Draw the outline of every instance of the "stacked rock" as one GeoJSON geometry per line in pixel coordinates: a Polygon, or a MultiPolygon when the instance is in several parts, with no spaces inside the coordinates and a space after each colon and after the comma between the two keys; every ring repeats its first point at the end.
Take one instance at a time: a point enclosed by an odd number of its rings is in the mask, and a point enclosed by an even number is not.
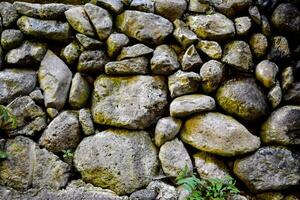
{"type": "Polygon", "coordinates": [[[16,127],[4,127],[0,135],[0,149],[8,154],[8,158],[0,162],[0,195],[5,199],[124,199],[185,199],[185,192],[174,184],[174,180],[187,165],[189,172],[195,172],[202,179],[232,177],[236,179],[243,194],[231,199],[296,199],[300,178],[300,153],[297,148],[300,144],[300,20],[299,1],[286,2],[254,0],[221,0],[215,1],[187,0],[93,0],[83,5],[73,5],[61,3],[38,4],[22,2],[0,2],[0,105],[5,105],[16,118],[16,127]]]}

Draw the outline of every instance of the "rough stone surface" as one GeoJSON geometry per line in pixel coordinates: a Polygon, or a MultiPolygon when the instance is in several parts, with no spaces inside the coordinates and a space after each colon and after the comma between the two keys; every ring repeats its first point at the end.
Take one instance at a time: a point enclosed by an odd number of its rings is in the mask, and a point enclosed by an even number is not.
{"type": "Polygon", "coordinates": [[[125,34],[117,33],[112,33],[108,38],[106,42],[107,50],[108,55],[111,57],[116,57],[124,46],[125,46],[129,43],[129,39],[125,34]]]}
{"type": "Polygon", "coordinates": [[[88,136],[89,135],[90,135],[94,134],[95,130],[93,122],[92,117],[91,111],[88,109],[80,109],[79,112],[79,120],[83,133],[88,136]]]}
{"type": "Polygon", "coordinates": [[[148,65],[149,65],[148,59],[144,57],[136,57],[138,58],[133,58],[127,59],[120,61],[116,61],[108,62],[105,66],[105,72],[106,74],[117,75],[143,75],[148,73],[149,71],[148,65]]]}
{"type": "Polygon", "coordinates": [[[199,49],[208,56],[213,59],[221,59],[222,55],[222,49],[220,45],[216,42],[214,41],[200,40],[197,45],[196,47],[199,49]]]}
{"type": "Polygon", "coordinates": [[[273,88],[272,87],[268,93],[267,97],[273,108],[279,107],[278,106],[281,102],[283,98],[282,96],[283,94],[282,95],[282,90],[278,82],[277,83],[273,88]]]}
{"type": "Polygon", "coordinates": [[[248,34],[250,30],[252,24],[251,23],[251,19],[248,17],[237,17],[239,18],[235,18],[234,23],[235,21],[235,26],[237,34],[241,36],[248,34]]]}
{"type": "Polygon", "coordinates": [[[72,81],[70,90],[69,95],[69,100],[68,100],[71,107],[75,109],[79,109],[85,107],[87,104],[90,96],[91,90],[89,84],[83,75],[79,73],[76,73],[73,78],[72,81]]]}
{"type": "Polygon", "coordinates": [[[284,96],[284,100],[287,102],[292,103],[299,104],[300,100],[300,82],[296,82],[285,92],[284,96]]]}
{"type": "Polygon", "coordinates": [[[154,13],[154,1],[150,0],[132,0],[130,4],[130,9],[135,10],[141,11],[144,12],[154,13]]]}
{"type": "Polygon", "coordinates": [[[185,123],[181,132],[181,137],[184,142],[200,150],[223,156],[234,156],[248,153],[254,151],[259,148],[260,144],[260,139],[252,134],[241,124],[233,118],[227,115],[222,114],[214,112],[199,114],[192,117],[188,119],[185,123]]]}
{"type": "Polygon", "coordinates": [[[75,63],[79,57],[83,49],[77,41],[73,41],[73,42],[69,44],[65,47],[62,50],[60,56],[66,63],[71,65],[75,63]]]}
{"type": "Polygon", "coordinates": [[[104,51],[100,50],[89,50],[87,51],[83,51],[80,55],[77,67],[77,71],[82,73],[93,74],[98,74],[104,71],[104,67],[105,65],[108,61],[108,57],[104,51]]]}
{"type": "Polygon", "coordinates": [[[180,43],[183,48],[186,48],[197,41],[198,39],[196,34],[188,28],[187,24],[186,24],[182,21],[178,19],[177,19],[172,23],[174,23],[175,29],[173,32],[173,35],[177,42],[180,43]]]}
{"type": "Polygon", "coordinates": [[[21,31],[20,30],[12,29],[5,29],[1,34],[1,45],[3,48],[4,49],[12,49],[17,47],[22,44],[23,39],[24,37],[21,31]]]}
{"type": "Polygon", "coordinates": [[[95,0],[97,5],[102,7],[116,14],[120,14],[123,10],[123,4],[121,0],[95,0]]]}
{"type": "Polygon", "coordinates": [[[157,14],[162,16],[172,21],[176,20],[176,19],[181,17],[184,13],[186,8],[187,8],[187,4],[186,0],[154,0],[155,6],[155,11],[157,14]]]}
{"type": "Polygon", "coordinates": [[[249,42],[250,46],[251,49],[256,57],[263,57],[267,52],[268,45],[268,41],[266,36],[260,33],[257,33],[252,35],[249,42]]]}
{"type": "Polygon", "coordinates": [[[117,58],[117,60],[121,60],[129,58],[133,58],[147,55],[153,52],[153,49],[152,49],[147,46],[143,44],[134,44],[136,45],[125,47],[123,47],[120,53],[117,58]]]}
{"type": "Polygon", "coordinates": [[[147,185],[148,185],[157,172],[158,166],[157,150],[151,140],[148,133],[144,131],[132,131],[113,129],[108,129],[108,130],[97,133],[93,136],[87,137],[81,142],[75,152],[74,162],[77,169],[81,174],[83,180],[97,186],[110,189],[119,194],[127,194],[147,185]]]}
{"type": "Polygon", "coordinates": [[[177,192],[175,187],[171,185],[165,183],[161,181],[152,181],[147,187],[147,189],[157,191],[158,195],[157,194],[157,198],[159,198],[163,200],[174,200],[178,198],[177,192]]]}
{"type": "Polygon", "coordinates": [[[16,10],[12,4],[8,2],[0,2],[0,15],[2,19],[3,20],[1,20],[4,27],[9,27],[17,20],[18,16],[16,10]]]}
{"type": "Polygon", "coordinates": [[[182,70],[187,71],[200,67],[202,63],[202,60],[196,49],[194,45],[191,45],[185,52],[183,56],[182,57],[181,62],[182,70]]]}
{"type": "Polygon", "coordinates": [[[252,0],[213,0],[209,2],[220,12],[224,14],[224,15],[231,16],[235,15],[237,12],[242,11],[248,8],[252,4],[252,0]]]}
{"type": "Polygon", "coordinates": [[[103,48],[103,43],[98,40],[95,39],[87,36],[83,34],[77,33],[76,36],[76,38],[81,45],[82,45],[84,49],[89,50],[97,50],[101,48],[102,46],[103,48]]]}
{"type": "Polygon", "coordinates": [[[271,44],[268,57],[272,60],[275,61],[280,61],[286,59],[290,57],[290,51],[288,42],[286,38],[282,36],[276,36],[271,39],[271,44]]]}
{"type": "Polygon", "coordinates": [[[95,87],[92,98],[92,110],[93,118],[96,123],[131,129],[142,129],[146,128],[156,121],[164,112],[167,104],[167,90],[164,78],[159,76],[144,76],[140,75],[127,77],[111,77],[102,75],[97,78],[94,84],[95,87]]]}

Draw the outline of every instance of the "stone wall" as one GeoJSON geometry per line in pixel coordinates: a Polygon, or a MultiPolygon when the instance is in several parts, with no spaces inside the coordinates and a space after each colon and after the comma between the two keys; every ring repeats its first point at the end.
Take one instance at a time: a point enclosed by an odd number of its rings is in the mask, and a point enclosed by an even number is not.
{"type": "Polygon", "coordinates": [[[83,5],[73,5],[81,2],[76,1],[60,3],[36,4],[20,2],[0,2],[0,105],[4,105],[16,118],[16,126],[8,124],[2,127],[0,138],[0,149],[8,154],[8,158],[0,162],[0,199],[107,199],[111,200],[132,199],[187,199],[187,192],[175,184],[174,180],[185,166],[202,179],[232,177],[237,180],[237,186],[242,192],[230,199],[299,199],[300,163],[299,155],[300,133],[300,22],[299,1],[255,0],[221,0],[217,1],[189,0],[96,0],[83,5]]]}

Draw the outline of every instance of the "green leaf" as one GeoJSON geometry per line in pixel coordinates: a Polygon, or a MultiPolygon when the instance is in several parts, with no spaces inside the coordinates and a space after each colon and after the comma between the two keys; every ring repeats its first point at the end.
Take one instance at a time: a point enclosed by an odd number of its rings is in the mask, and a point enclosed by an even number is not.
{"type": "Polygon", "coordinates": [[[9,156],[8,155],[5,151],[0,150],[0,159],[5,159],[9,156]]]}

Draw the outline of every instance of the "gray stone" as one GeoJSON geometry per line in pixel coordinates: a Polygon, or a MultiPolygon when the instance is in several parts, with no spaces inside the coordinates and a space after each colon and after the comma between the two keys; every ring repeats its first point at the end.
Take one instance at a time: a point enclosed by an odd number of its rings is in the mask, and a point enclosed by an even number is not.
{"type": "Polygon", "coordinates": [[[225,65],[220,62],[215,60],[211,60],[205,63],[204,63],[200,69],[200,73],[201,83],[202,88],[205,93],[211,93],[215,91],[219,86],[224,77],[225,71],[225,65]]]}
{"type": "Polygon", "coordinates": [[[204,13],[208,12],[211,8],[211,5],[210,7],[209,2],[201,2],[197,0],[189,0],[188,10],[192,12],[200,13],[204,13]]]}
{"type": "Polygon", "coordinates": [[[23,41],[24,36],[20,30],[12,29],[7,29],[3,31],[1,35],[1,45],[3,48],[4,49],[12,49],[17,47],[21,45],[23,41]]]}
{"type": "Polygon", "coordinates": [[[181,139],[186,143],[200,150],[215,154],[222,156],[235,156],[245,154],[254,151],[259,148],[260,144],[260,139],[252,134],[241,124],[236,120],[230,116],[219,113],[214,112],[205,113],[196,115],[188,119],[185,123],[181,132],[181,139]]]}
{"type": "Polygon", "coordinates": [[[79,33],[77,33],[76,36],[76,38],[81,45],[83,46],[85,50],[97,50],[104,46],[103,43],[95,39],[79,33]]]}
{"type": "Polygon", "coordinates": [[[281,72],[281,83],[283,91],[286,91],[292,87],[294,82],[293,68],[291,66],[284,68],[281,72]]]}
{"type": "Polygon", "coordinates": [[[289,58],[290,56],[290,51],[288,41],[285,37],[281,36],[276,36],[271,39],[271,46],[269,52],[268,58],[276,62],[277,61],[283,60],[289,58]]]}
{"type": "Polygon", "coordinates": [[[178,19],[176,19],[173,23],[175,27],[175,29],[173,33],[173,36],[176,40],[183,48],[187,48],[188,47],[197,41],[198,41],[197,35],[192,31],[190,30],[186,24],[182,21],[178,19]]]}
{"type": "Polygon", "coordinates": [[[187,7],[187,3],[186,0],[154,0],[155,6],[155,13],[164,17],[170,20],[171,21],[173,21],[179,18],[183,15],[187,7]]]}
{"type": "Polygon", "coordinates": [[[274,108],[275,108],[281,103],[282,99],[282,91],[280,86],[278,82],[277,82],[275,86],[273,88],[272,87],[268,93],[267,97],[269,102],[271,103],[273,109],[274,108]]]}
{"type": "Polygon", "coordinates": [[[46,39],[61,42],[66,42],[70,38],[71,32],[71,28],[69,24],[65,22],[61,22],[53,20],[45,20],[37,19],[25,16],[23,16],[18,19],[17,24],[19,28],[24,34],[42,39],[46,39]]]}
{"type": "Polygon", "coordinates": [[[39,66],[40,63],[44,57],[47,51],[47,45],[44,43],[35,42],[25,41],[21,46],[15,49],[10,50],[6,55],[5,59],[6,59],[7,64],[23,67],[29,67],[27,68],[39,66]]]}
{"type": "Polygon", "coordinates": [[[122,129],[109,129],[104,131],[96,133],[96,135],[84,138],[75,151],[74,161],[76,169],[80,172],[83,180],[96,186],[110,189],[120,195],[132,193],[136,190],[149,184],[152,179],[156,174],[159,166],[157,155],[157,151],[149,136],[149,133],[142,131],[130,131],[122,129]]]}
{"type": "Polygon", "coordinates": [[[7,27],[5,28],[12,26],[15,21],[17,20],[18,16],[16,10],[12,4],[8,2],[0,2],[0,15],[2,18],[2,20],[1,20],[4,27],[7,27]]]}
{"type": "Polygon", "coordinates": [[[160,147],[162,145],[166,142],[174,139],[179,132],[181,128],[182,122],[180,119],[178,119],[171,117],[166,117],[159,119],[159,120],[156,125],[155,130],[155,134],[154,139],[156,146],[160,147]]]}
{"type": "Polygon", "coordinates": [[[281,193],[279,192],[266,192],[258,194],[257,193],[256,198],[259,200],[288,200],[288,199],[283,197],[285,196],[281,193]]]}
{"type": "Polygon", "coordinates": [[[252,51],[256,57],[261,57],[265,56],[267,51],[268,45],[268,41],[266,36],[260,33],[256,33],[252,35],[249,42],[250,46],[250,47],[252,51]]]}
{"type": "Polygon", "coordinates": [[[60,111],[64,106],[67,99],[72,77],[72,73],[66,64],[50,50],[48,50],[41,63],[38,73],[38,78],[40,86],[44,93],[44,99],[46,108],[54,108],[60,111]]]}
{"type": "Polygon", "coordinates": [[[262,24],[261,15],[259,12],[258,7],[256,6],[250,6],[248,10],[249,14],[252,19],[257,25],[261,25],[262,24]]]}
{"type": "Polygon", "coordinates": [[[262,20],[261,18],[262,22],[261,29],[263,34],[267,36],[271,36],[271,26],[267,17],[263,15],[261,16],[262,20]]]}
{"type": "Polygon", "coordinates": [[[177,200],[178,198],[177,192],[175,187],[171,185],[165,183],[161,181],[152,181],[147,187],[146,189],[157,191],[158,194],[157,197],[158,198],[161,200],[177,200]]]}
{"type": "MultiPolygon", "coordinates": [[[[0,71],[3,67],[4,63],[4,53],[2,48],[0,44],[0,71]]],[[[1,17],[0,20],[1,22],[1,17]]]]}
{"type": "Polygon", "coordinates": [[[39,105],[42,105],[44,102],[44,97],[40,89],[34,89],[36,90],[32,91],[29,95],[32,99],[33,100],[39,105]]]}
{"type": "Polygon", "coordinates": [[[117,58],[117,60],[121,60],[129,58],[133,58],[147,55],[153,52],[153,49],[152,49],[147,46],[143,44],[137,44],[127,47],[123,47],[120,53],[117,58]]]}
{"type": "Polygon", "coordinates": [[[60,153],[64,150],[74,150],[80,142],[81,140],[81,134],[79,121],[78,116],[77,114],[71,111],[63,111],[63,112],[58,115],[58,116],[54,118],[45,130],[39,140],[39,144],[43,147],[44,147],[49,151],[53,152],[54,153],[60,153]]]}
{"type": "Polygon", "coordinates": [[[187,23],[191,29],[193,31],[202,39],[215,40],[219,40],[228,39],[235,35],[235,28],[233,22],[225,16],[219,13],[215,13],[215,14],[206,15],[202,15],[188,16],[187,19],[187,23]]]}
{"type": "Polygon", "coordinates": [[[13,5],[18,13],[22,15],[25,15],[31,17],[45,19],[61,19],[63,16],[64,18],[64,12],[73,6],[69,5],[68,5],[61,3],[39,4],[35,3],[30,3],[18,1],[17,1],[13,3],[13,5]]]}
{"type": "Polygon", "coordinates": [[[257,65],[255,71],[256,79],[260,81],[264,87],[269,88],[273,87],[276,83],[276,78],[279,71],[279,70],[278,66],[274,63],[268,60],[263,60],[257,65]]]}
{"type": "Polygon", "coordinates": [[[102,7],[116,14],[118,14],[122,12],[123,10],[123,4],[121,0],[92,0],[92,2],[95,1],[97,5],[102,7]]]}
{"type": "Polygon", "coordinates": [[[224,50],[222,61],[223,62],[241,71],[245,71],[248,72],[252,70],[254,62],[253,64],[253,61],[252,54],[249,46],[246,42],[242,41],[238,41],[236,40],[230,42],[225,45],[224,50]]]}
{"type": "Polygon", "coordinates": [[[95,133],[94,124],[93,125],[92,115],[89,109],[80,109],[79,112],[79,120],[83,133],[87,136],[91,135],[95,133]]]}
{"type": "Polygon", "coordinates": [[[51,153],[44,149],[40,149],[39,146],[30,139],[22,136],[18,136],[13,139],[9,139],[6,143],[5,147],[5,151],[9,154],[9,158],[5,160],[0,162],[0,179],[1,185],[5,185],[14,188],[14,189],[23,191],[29,189],[30,187],[37,188],[48,188],[52,189],[57,190],[65,186],[70,176],[70,168],[67,164],[63,162],[55,155],[51,153]]]}
{"type": "Polygon", "coordinates": [[[218,42],[213,41],[201,40],[197,43],[197,46],[195,46],[208,56],[213,59],[217,59],[215,60],[221,59],[222,55],[222,49],[218,42]]]}
{"type": "Polygon", "coordinates": [[[200,75],[194,72],[184,72],[180,70],[177,71],[177,72],[172,75],[171,74],[168,78],[168,85],[171,97],[173,98],[187,94],[194,93],[198,90],[200,83],[200,75]]]}
{"type": "Polygon", "coordinates": [[[70,106],[74,109],[78,109],[82,108],[86,106],[90,97],[91,89],[88,82],[83,75],[77,72],[74,76],[72,80],[72,82],[69,94],[69,99],[68,101],[70,106]]]}
{"type": "Polygon", "coordinates": [[[138,57],[136,58],[127,59],[120,61],[116,61],[108,62],[105,66],[105,72],[106,74],[119,75],[141,75],[148,74],[149,70],[148,66],[149,64],[149,62],[147,58],[143,57],[138,57]]]}
{"type": "Polygon", "coordinates": [[[129,43],[129,39],[125,34],[119,33],[112,33],[108,38],[106,42],[107,52],[107,54],[111,57],[115,57],[120,53],[121,49],[129,43]]]}
{"type": "Polygon", "coordinates": [[[167,103],[167,88],[164,77],[158,76],[144,76],[140,75],[121,77],[111,77],[103,75],[100,75],[94,83],[95,87],[92,98],[92,111],[94,122],[100,124],[132,129],[144,129],[148,127],[161,117],[165,111],[167,103]]]}
{"type": "Polygon", "coordinates": [[[89,3],[88,3],[84,5],[84,8],[95,29],[100,40],[104,40],[107,39],[110,34],[112,30],[113,22],[112,23],[112,18],[108,11],[102,8],[89,3]]]}
{"type": "Polygon", "coordinates": [[[175,98],[171,103],[170,106],[170,115],[173,117],[185,117],[192,114],[201,112],[205,112],[214,110],[216,106],[215,104],[215,100],[211,97],[206,95],[198,94],[194,94],[190,95],[187,95],[175,98]]]}
{"type": "Polygon", "coordinates": [[[196,49],[194,45],[191,45],[185,52],[182,57],[181,62],[182,70],[187,71],[197,68],[199,68],[202,63],[203,63],[201,58],[196,49]]]}
{"type": "Polygon", "coordinates": [[[241,36],[246,35],[248,34],[252,25],[251,23],[251,19],[248,17],[237,17],[239,18],[235,18],[235,21],[234,19],[237,34],[241,36]]]}
{"type": "Polygon", "coordinates": [[[157,46],[150,61],[151,69],[154,74],[169,75],[171,74],[180,68],[180,64],[179,64],[177,56],[175,52],[172,48],[167,45],[159,45],[161,46],[157,46]]]}
{"type": "Polygon", "coordinates": [[[252,5],[252,0],[211,0],[210,2],[217,10],[225,15],[229,16],[233,16],[237,13],[246,9],[250,6],[252,5]]]}
{"type": "Polygon", "coordinates": [[[59,111],[57,109],[53,108],[47,108],[46,110],[47,114],[50,119],[54,119],[59,113],[59,111]]]}
{"type": "Polygon", "coordinates": [[[172,23],[166,19],[158,15],[137,11],[132,11],[128,10],[117,16],[116,21],[116,26],[120,31],[124,33],[128,36],[149,44],[161,44],[167,36],[171,34],[173,30],[172,23]]]}
{"type": "Polygon", "coordinates": [[[268,144],[291,145],[299,145],[300,143],[300,138],[299,131],[297,130],[300,125],[300,106],[296,106],[288,105],[277,109],[277,110],[273,111],[269,117],[263,124],[261,128],[261,138],[264,143],[268,144]]]}
{"type": "Polygon", "coordinates": [[[61,52],[60,56],[66,63],[71,65],[75,63],[79,57],[83,49],[81,45],[76,41],[75,40],[69,44],[61,50],[61,52]]]}
{"type": "Polygon", "coordinates": [[[78,32],[88,36],[94,37],[95,35],[93,27],[90,22],[88,17],[83,7],[79,6],[78,7],[74,7],[70,9],[65,12],[65,16],[70,25],[78,32]]]}
{"type": "Polygon", "coordinates": [[[171,177],[176,178],[183,169],[187,166],[189,175],[193,170],[193,167],[191,159],[186,149],[181,141],[176,138],[175,139],[167,142],[160,147],[159,155],[159,159],[163,170],[166,175],[171,177]]]}
{"type": "Polygon", "coordinates": [[[228,113],[236,117],[246,120],[255,120],[267,115],[269,110],[266,97],[260,87],[256,83],[254,79],[250,78],[243,78],[239,79],[232,79],[225,82],[217,91],[216,95],[216,99],[220,107],[228,113]]]}
{"type": "Polygon", "coordinates": [[[299,104],[300,100],[300,82],[295,82],[284,94],[284,100],[287,102],[292,103],[299,104]]]}
{"type": "Polygon", "coordinates": [[[154,1],[150,0],[132,0],[131,4],[130,5],[130,9],[135,10],[141,11],[144,12],[154,13],[154,1]]]}
{"type": "Polygon", "coordinates": [[[129,198],[131,199],[129,200],[151,200],[156,199],[157,195],[157,191],[148,189],[142,189],[132,193],[129,198]]]}
{"type": "Polygon", "coordinates": [[[80,56],[79,59],[77,67],[77,71],[82,73],[93,74],[99,74],[104,71],[105,64],[108,62],[108,57],[104,51],[100,50],[89,50],[87,51],[83,51],[80,56]]]}
{"type": "Polygon", "coordinates": [[[285,148],[281,147],[262,147],[257,151],[253,154],[235,161],[233,169],[238,178],[242,180],[251,191],[256,192],[260,192],[272,190],[278,190],[287,188],[294,185],[298,184],[300,179],[299,160],[291,151],[285,148]]]}
{"type": "Polygon", "coordinates": [[[1,71],[0,72],[0,104],[7,104],[11,102],[14,99],[19,96],[27,95],[34,90],[34,89],[36,85],[36,73],[34,70],[20,69],[5,69],[1,71]]]}

